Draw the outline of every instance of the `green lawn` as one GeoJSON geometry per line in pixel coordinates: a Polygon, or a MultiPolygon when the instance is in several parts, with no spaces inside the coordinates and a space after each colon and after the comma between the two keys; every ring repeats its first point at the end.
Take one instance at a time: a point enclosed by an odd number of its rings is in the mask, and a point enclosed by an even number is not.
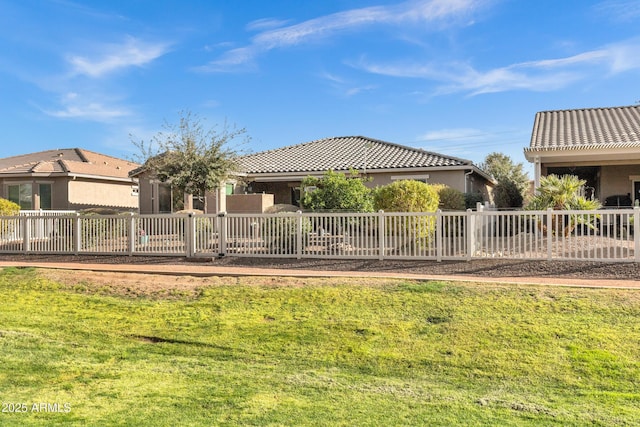
{"type": "Polygon", "coordinates": [[[151,426],[224,425],[355,425],[359,426],[422,425],[604,425],[638,425],[640,418],[640,291],[377,280],[354,284],[347,279],[216,279],[193,294],[126,295],[86,284],[55,283],[34,269],[5,269],[0,272],[0,397],[4,412],[0,414],[0,425],[147,425],[151,426]]]}

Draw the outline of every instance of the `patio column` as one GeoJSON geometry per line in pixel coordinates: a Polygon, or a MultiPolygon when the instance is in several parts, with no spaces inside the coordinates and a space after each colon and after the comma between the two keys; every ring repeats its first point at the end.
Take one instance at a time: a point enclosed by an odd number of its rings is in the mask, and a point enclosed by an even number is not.
{"type": "Polygon", "coordinates": [[[540,184],[541,172],[541,164],[539,156],[534,157],[534,188],[538,188],[540,184]]]}

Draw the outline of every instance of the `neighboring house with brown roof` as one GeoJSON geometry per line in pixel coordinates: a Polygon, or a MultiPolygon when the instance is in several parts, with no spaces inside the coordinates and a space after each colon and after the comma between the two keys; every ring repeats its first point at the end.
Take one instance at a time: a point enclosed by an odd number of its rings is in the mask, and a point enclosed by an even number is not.
{"type": "Polygon", "coordinates": [[[0,159],[0,193],[2,197],[18,203],[24,210],[40,209],[49,210],[76,210],[97,207],[102,207],[120,210],[138,210],[138,186],[136,181],[129,177],[129,172],[140,165],[129,161],[78,148],[51,150],[9,157],[0,159]]]}
{"type": "Polygon", "coordinates": [[[361,136],[348,136],[321,139],[244,156],[239,159],[240,169],[245,175],[243,178],[251,192],[274,194],[274,203],[299,205],[301,180],[308,176],[320,177],[328,170],[347,173],[352,169],[372,180],[366,185],[373,187],[385,185],[397,180],[408,179],[418,180],[432,184],[444,184],[465,193],[482,193],[486,201],[490,200],[492,188],[494,184],[492,178],[468,160],[361,136]]]}
{"type": "Polygon", "coordinates": [[[538,188],[541,176],[571,174],[587,181],[585,195],[591,195],[603,202],[610,196],[619,195],[629,195],[631,200],[640,200],[640,106],[624,106],[626,107],[597,108],[538,112],[535,117],[530,146],[523,151],[528,161],[534,163],[535,171],[535,183],[538,188]]]}

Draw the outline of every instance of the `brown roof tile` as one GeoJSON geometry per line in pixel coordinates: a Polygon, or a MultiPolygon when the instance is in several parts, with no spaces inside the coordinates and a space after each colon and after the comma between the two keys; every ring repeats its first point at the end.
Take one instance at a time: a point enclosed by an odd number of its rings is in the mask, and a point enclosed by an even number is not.
{"type": "Polygon", "coordinates": [[[50,150],[10,157],[0,159],[0,174],[58,173],[65,174],[82,174],[113,178],[128,178],[128,172],[140,166],[136,163],[90,151],[76,148],[77,149],[68,149],[50,150]]]}

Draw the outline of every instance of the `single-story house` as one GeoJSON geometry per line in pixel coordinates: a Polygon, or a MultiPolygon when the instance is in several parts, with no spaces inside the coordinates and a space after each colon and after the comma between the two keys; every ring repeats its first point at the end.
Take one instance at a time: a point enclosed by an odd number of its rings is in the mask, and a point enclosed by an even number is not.
{"type": "Polygon", "coordinates": [[[541,177],[552,174],[561,175],[570,174],[586,180],[585,193],[587,197],[593,196],[604,203],[609,197],[621,195],[631,200],[640,200],[640,105],[620,107],[580,109],[538,112],[535,117],[530,146],[523,151],[528,161],[534,163],[535,183],[537,188],[541,177]]]}
{"type": "Polygon", "coordinates": [[[78,148],[50,150],[9,157],[0,159],[0,196],[17,203],[24,210],[77,210],[95,207],[134,211],[138,210],[138,182],[129,176],[129,172],[140,165],[129,161],[78,148]]]}
{"type": "Polygon", "coordinates": [[[247,192],[274,194],[274,203],[300,205],[302,179],[308,176],[320,177],[328,170],[347,173],[352,169],[371,179],[366,185],[373,187],[385,185],[397,180],[409,179],[418,180],[432,184],[444,184],[465,193],[481,193],[485,200],[490,200],[494,181],[489,175],[474,165],[472,161],[362,136],[344,136],[327,138],[243,156],[239,160],[247,192]]]}
{"type": "MultiPolygon", "coordinates": [[[[238,157],[239,169],[233,178],[228,180],[225,185],[207,195],[208,213],[227,211],[231,213],[248,212],[260,212],[274,204],[286,204],[300,206],[301,194],[301,181],[308,176],[320,177],[329,170],[347,173],[353,170],[372,179],[365,184],[371,187],[386,185],[396,180],[412,179],[434,184],[444,184],[465,193],[481,193],[484,200],[490,201],[494,182],[490,176],[467,160],[361,136],[327,138],[238,157]]],[[[140,184],[140,213],[169,213],[175,210],[175,201],[170,184],[160,182],[142,167],[132,172],[140,184]]],[[[191,201],[187,196],[184,201],[184,209],[202,209],[202,201],[191,201]]]]}

